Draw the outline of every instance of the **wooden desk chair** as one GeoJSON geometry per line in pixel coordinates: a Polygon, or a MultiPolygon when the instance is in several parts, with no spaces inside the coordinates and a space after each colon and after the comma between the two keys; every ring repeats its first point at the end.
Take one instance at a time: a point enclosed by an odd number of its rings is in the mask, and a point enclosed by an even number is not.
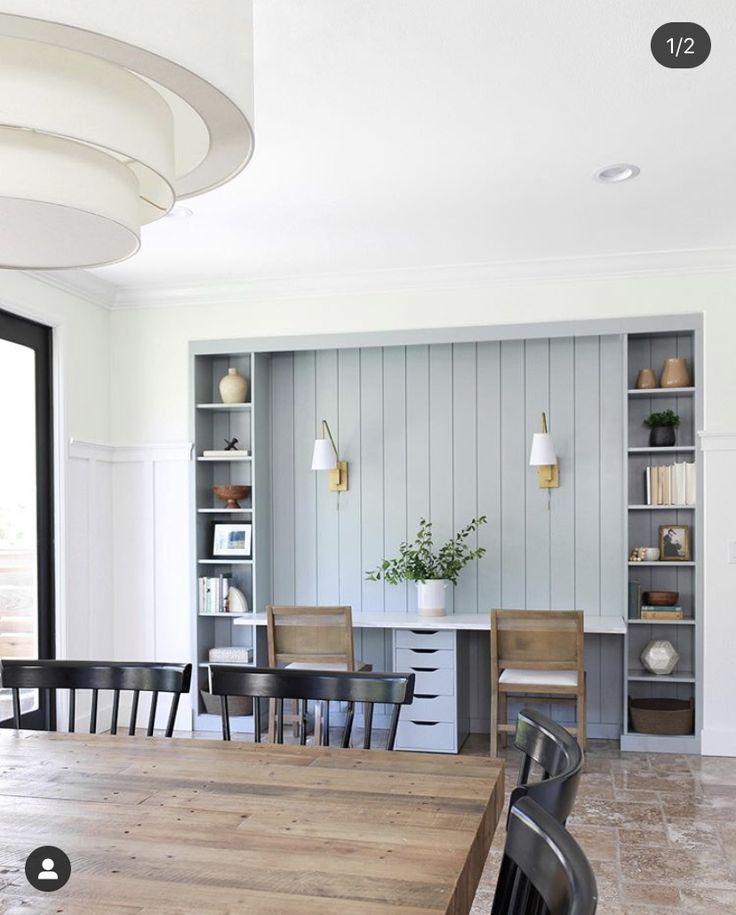
{"type": "MultiPolygon", "coordinates": [[[[279,668],[344,671],[372,671],[372,665],[354,658],[352,612],[349,606],[272,606],[267,606],[268,661],[270,667],[279,668]]],[[[318,704],[315,716],[315,742],[320,743],[321,712],[318,704]]],[[[271,703],[270,737],[274,739],[274,725],[275,705],[271,703]]],[[[353,707],[349,706],[349,716],[353,715],[353,707]]]]}
{"type": "MultiPolygon", "coordinates": [[[[308,700],[316,700],[324,704],[326,708],[320,745],[329,746],[329,705],[330,701],[347,702],[352,709],[356,701],[364,704],[366,708],[363,749],[371,749],[373,710],[375,704],[384,704],[393,706],[386,748],[393,751],[401,706],[413,702],[415,674],[374,673],[293,669],[253,668],[211,664],[210,669],[212,695],[220,695],[223,735],[225,741],[231,740],[227,696],[245,696],[253,699],[255,742],[261,741],[260,698],[267,698],[275,703],[278,725],[275,731],[275,742],[282,745],[284,733],[284,699],[296,700],[301,707],[300,744],[306,745],[306,713],[308,700]]],[[[342,747],[349,748],[353,717],[349,715],[343,732],[342,747]]]]}
{"type": "Polygon", "coordinates": [[[11,688],[15,727],[20,728],[21,720],[20,689],[69,689],[69,708],[68,731],[75,732],[76,690],[92,690],[89,734],[97,733],[98,690],[113,690],[113,700],[110,733],[117,734],[120,691],[133,691],[133,697],[128,732],[130,736],[135,734],[140,692],[152,692],[147,731],[147,736],[153,736],[159,693],[164,692],[173,694],[164,736],[172,736],[181,693],[188,693],[190,688],[192,664],[55,660],[28,660],[2,659],[2,688],[11,688]]]}
{"type": "Polygon", "coordinates": [[[491,755],[496,757],[498,750],[498,734],[515,733],[515,725],[508,723],[507,703],[509,697],[543,697],[545,702],[561,702],[574,703],[576,707],[576,725],[566,729],[576,735],[583,750],[586,742],[586,718],[584,652],[584,616],[582,611],[534,611],[493,609],[491,613],[491,755]]]}
{"type": "Polygon", "coordinates": [[[523,754],[517,785],[512,791],[509,804],[509,809],[523,797],[530,797],[564,825],[572,811],[576,797],[585,757],[577,742],[565,728],[536,710],[525,708],[520,711],[517,720],[514,744],[523,754]],[[531,780],[533,766],[541,771],[541,779],[531,780]]]}
{"type": "Polygon", "coordinates": [[[491,915],[594,915],[597,908],[597,886],[590,863],[580,847],[560,823],[530,797],[520,799],[511,809],[504,853],[497,883],[491,915]]]}

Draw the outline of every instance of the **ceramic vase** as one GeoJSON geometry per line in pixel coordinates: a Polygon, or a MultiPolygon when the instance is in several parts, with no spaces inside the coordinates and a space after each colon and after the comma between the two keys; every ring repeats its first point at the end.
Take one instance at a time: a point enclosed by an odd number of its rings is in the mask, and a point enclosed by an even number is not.
{"type": "Polygon", "coordinates": [[[246,403],[248,395],[248,381],[240,374],[236,368],[229,368],[227,374],[219,381],[219,389],[222,402],[226,404],[231,404],[246,403]]]}
{"type": "Polygon", "coordinates": [[[657,387],[657,378],[652,368],[646,368],[640,370],[637,377],[636,384],[636,389],[649,389],[657,387]]]}
{"type": "Polygon", "coordinates": [[[686,387],[690,386],[690,375],[688,367],[687,359],[679,357],[665,358],[661,375],[660,387],[664,388],[681,387],[686,387]]]}
{"type": "Polygon", "coordinates": [[[650,447],[671,447],[675,445],[676,437],[675,428],[671,426],[656,426],[650,429],[649,442],[650,447]]]}
{"type": "Polygon", "coordinates": [[[423,582],[419,581],[416,583],[417,589],[417,599],[418,615],[426,617],[438,617],[446,615],[446,590],[449,582],[446,580],[428,580],[423,582]]]}

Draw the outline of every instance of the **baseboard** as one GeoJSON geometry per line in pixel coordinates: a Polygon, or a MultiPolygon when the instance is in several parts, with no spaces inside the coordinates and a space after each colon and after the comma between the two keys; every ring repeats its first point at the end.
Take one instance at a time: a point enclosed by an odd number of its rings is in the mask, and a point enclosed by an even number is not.
{"type": "MultiPolygon", "coordinates": [[[[588,722],[588,737],[594,739],[618,740],[621,733],[621,723],[592,723],[588,722]]],[[[470,732],[476,734],[490,734],[490,723],[486,718],[470,720],[470,732]]]]}
{"type": "Polygon", "coordinates": [[[701,733],[701,755],[709,756],[736,757],[736,730],[732,729],[728,730],[724,729],[704,729],[701,733]]]}

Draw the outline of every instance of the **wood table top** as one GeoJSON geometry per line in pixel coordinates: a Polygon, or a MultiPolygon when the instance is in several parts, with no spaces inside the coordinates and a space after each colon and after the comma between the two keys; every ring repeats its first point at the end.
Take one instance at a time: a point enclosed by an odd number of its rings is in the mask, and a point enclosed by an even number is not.
{"type": "Polygon", "coordinates": [[[275,915],[407,913],[469,913],[503,804],[503,763],[490,758],[179,739],[0,731],[0,913],[23,911],[79,915],[153,913],[253,913],[275,915]],[[25,881],[24,864],[29,852],[42,845],[57,845],[71,858],[72,874],[66,886],[50,894],[35,890],[25,881]]]}

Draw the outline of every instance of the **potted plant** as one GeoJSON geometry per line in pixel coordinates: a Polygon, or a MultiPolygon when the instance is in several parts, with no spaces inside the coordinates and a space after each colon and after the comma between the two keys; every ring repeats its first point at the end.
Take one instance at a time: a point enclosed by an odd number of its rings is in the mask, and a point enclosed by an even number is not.
{"type": "Polygon", "coordinates": [[[467,543],[469,536],[488,520],[485,515],[473,519],[452,538],[439,548],[434,547],[431,522],[420,518],[419,529],[413,543],[404,542],[400,544],[398,558],[384,559],[375,570],[367,573],[367,579],[373,581],[384,580],[390,584],[397,584],[402,581],[415,581],[417,588],[417,603],[419,616],[444,616],[446,608],[446,589],[449,582],[456,586],[460,571],[470,562],[483,556],[486,551],[484,547],[471,548],[467,543]]]}
{"type": "Polygon", "coordinates": [[[650,447],[670,447],[675,445],[676,438],[675,429],[680,423],[680,417],[670,409],[660,412],[656,412],[649,415],[643,422],[646,427],[650,429],[649,443],[650,447]]]}

